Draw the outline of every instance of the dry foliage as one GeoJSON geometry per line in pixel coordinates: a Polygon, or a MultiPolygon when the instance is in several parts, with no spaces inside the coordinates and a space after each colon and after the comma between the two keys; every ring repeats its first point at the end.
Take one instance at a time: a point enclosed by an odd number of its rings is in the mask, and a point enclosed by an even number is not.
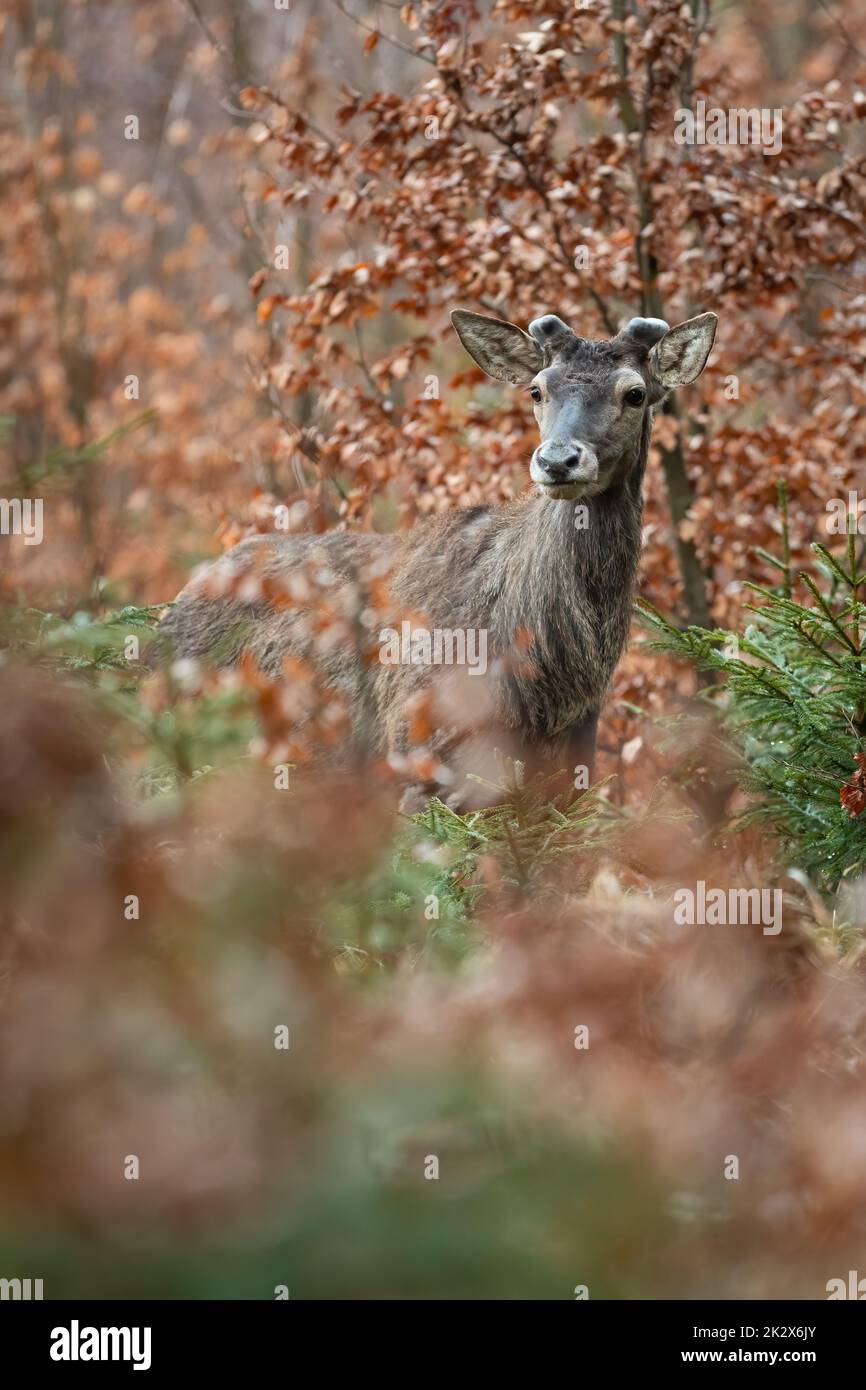
{"type": "MultiPolygon", "coordinates": [[[[309,752],[300,725],[336,743],[346,714],[299,662],[277,684],[250,667],[232,675],[157,669],[135,687],[53,672],[50,650],[24,642],[29,661],[0,664],[0,1095],[0,1274],[40,1256],[52,1293],[268,1297],[279,1282],[301,1296],[563,1296],[587,1282],[594,1297],[822,1297],[827,1280],[863,1266],[865,1198],[863,904],[856,882],[838,911],[776,868],[768,839],[745,833],[714,845],[678,803],[645,807],[673,754],[651,723],[694,693],[692,672],[634,646],[619,672],[601,733],[615,781],[598,830],[584,827],[539,874],[510,875],[502,843],[466,852],[400,827],[384,773],[304,776],[284,795],[256,762],[211,770],[226,748],[300,766],[309,752]],[[697,880],[784,892],[787,931],[675,926],[671,892],[697,880]],[[174,760],[170,795],[141,797],[153,746],[174,760]],[[430,871],[453,897],[441,924],[423,915],[430,871]],[[424,1181],[429,1154],[440,1156],[443,1181],[424,1181]],[[124,1180],[128,1154],[140,1156],[142,1181],[124,1180]],[[724,1181],[726,1156],[739,1156],[740,1182],[724,1181]],[[291,1049],[273,1047],[280,1025],[291,1027],[291,1049]]],[[[606,336],[637,312],[676,321],[712,308],[721,324],[708,372],[657,421],[647,491],[641,586],[662,611],[736,627],[747,581],[767,578],[755,548],[778,549],[777,480],[787,481],[792,567],[825,532],[827,502],[858,486],[866,444],[866,178],[865,11],[856,5],[596,0],[422,0],[402,6],[294,0],[288,12],[232,0],[14,0],[0,19],[0,52],[10,72],[0,106],[0,492],[45,500],[44,544],[3,536],[0,587],[13,640],[32,610],[97,619],[119,605],[169,602],[195,563],[286,516],[292,529],[394,531],[433,511],[510,498],[524,489],[535,430],[526,398],[482,379],[450,334],[447,312],[457,304],[524,323],[549,309],[586,336],[606,336]],[[704,100],[708,107],[782,109],[782,149],[676,145],[675,111],[704,100]]],[[[730,803],[731,756],[703,723],[677,745],[677,764],[702,805],[730,803]]],[[[349,639],[342,618],[316,597],[310,615],[323,641],[349,639]]],[[[840,800],[854,820],[864,807],[862,753],[840,800]]],[[[387,613],[387,587],[366,597],[387,613]]]]}

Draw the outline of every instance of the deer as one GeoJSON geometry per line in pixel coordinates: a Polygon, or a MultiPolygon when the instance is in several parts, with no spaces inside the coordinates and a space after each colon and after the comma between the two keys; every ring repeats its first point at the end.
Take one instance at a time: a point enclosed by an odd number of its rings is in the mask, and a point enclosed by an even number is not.
{"type": "Polygon", "coordinates": [[[530,487],[518,498],[501,504],[452,509],[392,535],[330,531],[321,535],[275,534],[247,538],[191,578],[159,627],[177,655],[231,666],[251,658],[264,675],[279,680],[289,657],[309,660],[348,705],[352,732],[349,744],[359,757],[384,756],[404,775],[403,811],[419,810],[434,795],[461,809],[471,806],[492,755],[508,754],[530,772],[584,770],[584,786],[594,778],[598,717],[629,635],[641,547],[643,491],[654,411],[671,391],[698,379],[713,347],[718,316],[708,311],[671,327],[662,318],[634,317],[611,339],[582,338],[555,314],[544,314],[524,328],[504,320],[457,308],[450,319],[464,350],[487,375],[528,392],[540,435],[529,462],[530,487]],[[490,661],[486,672],[459,670],[417,655],[414,632],[402,659],[388,660],[371,658],[376,615],[364,605],[365,584],[383,575],[396,611],[422,615],[436,633],[483,633],[490,661]],[[311,573],[364,634],[361,642],[318,648],[307,617],[311,573]],[[411,713],[426,694],[434,704],[425,762],[413,756],[411,713]]]}

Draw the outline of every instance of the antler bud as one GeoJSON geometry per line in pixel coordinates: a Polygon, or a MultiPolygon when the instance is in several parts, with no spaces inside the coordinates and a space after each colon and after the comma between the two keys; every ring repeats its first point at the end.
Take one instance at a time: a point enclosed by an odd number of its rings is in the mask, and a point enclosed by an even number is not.
{"type": "Polygon", "coordinates": [[[532,321],[529,325],[529,334],[537,342],[544,352],[545,364],[549,365],[553,357],[564,347],[566,343],[575,341],[576,336],[564,321],[554,314],[547,314],[532,321]]]}
{"type": "Polygon", "coordinates": [[[662,339],[669,331],[669,324],[663,320],[656,318],[633,317],[621,331],[619,335],[620,338],[629,338],[650,348],[662,339]]]}

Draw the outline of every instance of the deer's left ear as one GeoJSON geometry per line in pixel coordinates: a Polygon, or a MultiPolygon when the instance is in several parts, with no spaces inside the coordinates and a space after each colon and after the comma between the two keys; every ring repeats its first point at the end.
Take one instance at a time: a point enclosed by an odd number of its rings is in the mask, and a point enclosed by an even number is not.
{"type": "Polygon", "coordinates": [[[649,364],[656,379],[666,391],[693,382],[703,371],[712,348],[718,320],[714,313],[707,312],[671,328],[650,351],[649,364]]]}

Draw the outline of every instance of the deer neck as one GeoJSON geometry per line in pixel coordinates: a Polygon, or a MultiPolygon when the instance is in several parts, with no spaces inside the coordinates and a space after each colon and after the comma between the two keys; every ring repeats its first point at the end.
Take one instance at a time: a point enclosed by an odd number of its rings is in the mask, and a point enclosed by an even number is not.
{"type": "Polygon", "coordinates": [[[570,576],[578,581],[603,583],[613,578],[612,569],[621,577],[630,570],[636,572],[640,549],[642,505],[642,482],[647,462],[651,430],[651,417],[647,411],[636,451],[621,461],[608,488],[597,496],[569,502],[539,497],[528,503],[533,510],[534,543],[528,547],[533,556],[527,556],[528,563],[559,575],[563,582],[570,576]]]}

